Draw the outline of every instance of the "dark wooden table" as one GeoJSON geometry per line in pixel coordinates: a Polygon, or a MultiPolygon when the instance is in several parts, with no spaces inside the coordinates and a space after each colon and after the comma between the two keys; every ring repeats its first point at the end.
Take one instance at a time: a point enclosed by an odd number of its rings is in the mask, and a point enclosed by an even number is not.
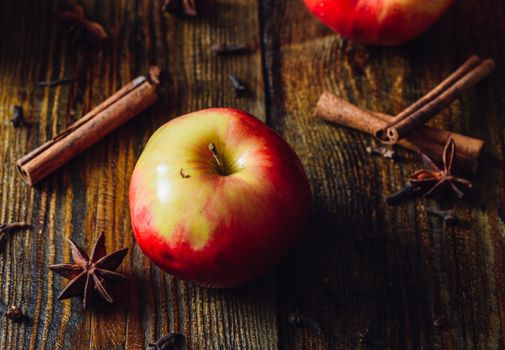
{"type": "Polygon", "coordinates": [[[15,233],[3,242],[0,253],[0,296],[2,304],[19,304],[29,317],[21,323],[0,319],[0,349],[143,349],[146,343],[173,330],[186,334],[192,349],[338,349],[371,348],[418,349],[503,349],[505,345],[505,131],[505,2],[501,0],[460,0],[424,37],[399,48],[368,47],[344,40],[317,22],[299,0],[209,0],[197,19],[178,19],[162,12],[160,0],[82,0],[87,13],[108,28],[111,40],[103,49],[91,53],[73,46],[70,35],[53,15],[59,4],[49,0],[4,0],[0,7],[0,222],[28,221],[34,229],[15,233]],[[160,271],[144,258],[134,241],[130,226],[127,194],[130,175],[146,141],[157,128],[175,116],[205,107],[228,106],[248,110],[277,130],[297,149],[310,179],[315,199],[311,225],[306,239],[273,273],[250,285],[232,290],[209,290],[181,282],[160,271]],[[452,104],[432,124],[487,140],[486,156],[474,180],[476,188],[460,203],[449,199],[441,203],[425,199],[391,208],[384,205],[383,196],[401,187],[409,174],[420,165],[415,155],[402,152],[399,163],[369,156],[365,148],[375,143],[369,136],[314,120],[312,113],[319,94],[326,89],[361,106],[394,114],[418,98],[473,53],[494,57],[499,65],[493,76],[452,104]],[[23,183],[15,168],[15,160],[59,132],[135,76],[144,72],[150,64],[158,64],[169,74],[168,95],[155,106],[109,136],[33,189],[23,183]],[[130,253],[120,269],[131,276],[113,306],[83,312],[79,299],[61,302],[55,299],[67,282],[47,269],[47,265],[70,260],[68,237],[89,249],[100,232],[105,230],[108,249],[130,247],[130,253]],[[425,214],[425,206],[453,206],[464,220],[461,226],[452,228],[425,214]],[[252,54],[233,57],[217,57],[209,52],[211,43],[249,43],[257,48],[252,54]],[[289,325],[286,316],[296,310],[321,322],[322,333],[289,325]],[[21,105],[33,127],[16,130],[8,123],[15,104],[21,105]],[[227,78],[231,73],[246,82],[252,93],[243,99],[236,98],[227,78]],[[83,76],[82,82],[50,88],[36,87],[36,81],[83,76]]]}

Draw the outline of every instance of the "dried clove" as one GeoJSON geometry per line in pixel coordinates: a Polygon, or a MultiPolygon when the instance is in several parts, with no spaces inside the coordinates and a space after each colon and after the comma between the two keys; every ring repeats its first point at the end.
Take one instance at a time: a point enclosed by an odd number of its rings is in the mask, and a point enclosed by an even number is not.
{"type": "Polygon", "coordinates": [[[312,329],[316,331],[319,336],[322,332],[321,327],[318,321],[310,317],[303,315],[297,311],[293,312],[288,315],[288,322],[290,325],[307,327],[312,329]]]}
{"type": "Polygon", "coordinates": [[[197,9],[196,0],[165,0],[163,5],[163,9],[165,12],[169,12],[175,15],[180,17],[185,16],[197,16],[197,9]]]}
{"type": "Polygon", "coordinates": [[[97,44],[102,41],[106,40],[108,36],[103,26],[95,21],[90,20],[85,17],[84,10],[82,6],[75,4],[68,10],[60,11],[58,14],[59,19],[70,24],[70,30],[73,36],[73,41],[84,40],[93,45],[97,44]]]}
{"type": "Polygon", "coordinates": [[[13,109],[13,116],[10,121],[14,127],[15,128],[22,127],[26,127],[30,126],[30,123],[25,119],[22,107],[18,105],[15,105],[13,109]]]}
{"type": "Polygon", "coordinates": [[[187,350],[187,342],[186,338],[183,334],[174,332],[160,338],[156,342],[148,344],[146,350],[187,350]]]}
{"type": "Polygon", "coordinates": [[[447,317],[444,315],[440,315],[442,316],[436,317],[433,321],[433,325],[436,327],[441,328],[439,327],[444,327],[447,322],[447,317]]]}
{"type": "Polygon", "coordinates": [[[387,205],[392,206],[397,204],[405,200],[415,196],[421,193],[421,188],[418,186],[409,181],[405,186],[404,188],[388,196],[387,196],[385,200],[387,205]]]}
{"type": "Polygon", "coordinates": [[[444,223],[448,225],[453,226],[457,225],[459,223],[459,219],[458,218],[453,210],[448,210],[446,211],[431,207],[426,207],[428,208],[425,208],[426,213],[440,218],[443,219],[444,223]]]}
{"type": "Polygon", "coordinates": [[[14,305],[10,305],[4,314],[4,316],[11,320],[15,322],[19,322],[23,320],[25,316],[24,315],[22,311],[18,306],[14,305]]]}
{"type": "Polygon", "coordinates": [[[249,53],[252,51],[250,47],[246,45],[235,45],[231,44],[229,45],[225,43],[220,43],[222,44],[213,44],[210,49],[212,53],[219,55],[236,55],[249,53]]]}
{"type": "Polygon", "coordinates": [[[46,81],[41,81],[37,82],[37,86],[42,87],[54,87],[60,85],[67,84],[73,82],[73,79],[67,78],[63,78],[61,79],[52,80],[46,81]]]}
{"type": "Polygon", "coordinates": [[[236,97],[238,98],[242,97],[247,93],[247,89],[244,85],[236,76],[232,75],[230,75],[229,78],[232,84],[234,91],[235,89],[236,97]]]}
{"type": "Polygon", "coordinates": [[[396,154],[394,150],[394,149],[382,146],[380,147],[371,148],[373,147],[367,147],[366,149],[368,154],[380,156],[386,159],[394,160],[396,158],[396,154]]]}
{"type": "Polygon", "coordinates": [[[26,223],[18,222],[13,222],[15,223],[1,224],[0,225],[0,245],[4,238],[5,238],[6,234],[9,234],[14,231],[19,230],[30,228],[31,228],[31,225],[26,223]]]}

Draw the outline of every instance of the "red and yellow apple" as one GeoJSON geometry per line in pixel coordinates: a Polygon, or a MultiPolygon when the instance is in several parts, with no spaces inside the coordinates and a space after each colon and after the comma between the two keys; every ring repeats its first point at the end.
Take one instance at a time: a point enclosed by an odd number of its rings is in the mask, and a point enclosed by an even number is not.
{"type": "Polygon", "coordinates": [[[310,210],[311,192],[305,173],[295,152],[280,136],[255,117],[236,109],[207,109],[176,118],[163,126],[151,137],[139,159],[132,176],[129,195],[131,221],[135,237],[144,254],[158,266],[178,278],[209,287],[227,287],[240,285],[255,279],[269,270],[296,244],[305,228],[310,210]]]}
{"type": "Polygon", "coordinates": [[[335,31],[350,39],[369,44],[386,45],[397,45],[413,39],[428,29],[452,4],[453,0],[304,0],[307,6],[322,22],[335,31]]]}

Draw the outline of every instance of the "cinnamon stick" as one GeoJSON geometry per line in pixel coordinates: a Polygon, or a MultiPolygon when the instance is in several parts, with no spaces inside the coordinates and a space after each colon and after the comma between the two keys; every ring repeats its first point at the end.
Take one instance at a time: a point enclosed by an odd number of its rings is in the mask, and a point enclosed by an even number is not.
{"type": "Polygon", "coordinates": [[[387,134],[387,129],[391,127],[396,123],[402,120],[406,117],[424,106],[451,86],[460,79],[478,64],[482,61],[477,55],[472,55],[466,62],[447,78],[438,85],[419,100],[394,117],[385,128],[380,129],[376,131],[375,136],[383,141],[388,141],[387,134]]]}
{"type": "Polygon", "coordinates": [[[495,62],[491,59],[482,60],[476,56],[472,56],[457,70],[446,79],[418,101],[396,116],[384,126],[376,130],[375,136],[387,143],[396,143],[404,136],[429,120],[445,108],[451,103],[465,90],[476,84],[489,75],[495,67],[495,62]]]}
{"type": "MultiPolygon", "coordinates": [[[[415,133],[411,133],[405,138],[400,140],[398,144],[403,147],[412,151],[424,153],[432,159],[437,160],[442,158],[443,151],[445,144],[450,137],[453,137],[458,146],[455,161],[455,165],[457,169],[468,172],[475,172],[478,166],[480,156],[484,143],[482,140],[473,138],[441,129],[425,126],[421,126],[415,133]]],[[[324,92],[317,103],[315,115],[327,121],[355,129],[369,134],[374,136],[376,130],[382,128],[391,121],[394,117],[381,113],[375,113],[358,107],[328,92],[324,92]]]]}
{"type": "Polygon", "coordinates": [[[156,102],[158,97],[157,89],[160,71],[158,67],[151,67],[149,71],[149,77],[141,76],[136,78],[58,135],[37,148],[17,161],[17,167],[26,183],[30,185],[35,184],[90,147],[105,136],[156,102]]]}

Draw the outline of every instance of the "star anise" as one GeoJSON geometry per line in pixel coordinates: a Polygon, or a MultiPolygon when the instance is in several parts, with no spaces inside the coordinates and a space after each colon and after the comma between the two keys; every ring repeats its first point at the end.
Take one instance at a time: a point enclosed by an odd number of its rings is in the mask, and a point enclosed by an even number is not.
{"type": "Polygon", "coordinates": [[[197,16],[196,3],[197,0],[165,0],[163,5],[163,9],[165,12],[169,12],[174,14],[178,16],[197,16]]]}
{"type": "Polygon", "coordinates": [[[424,197],[434,193],[435,191],[445,187],[451,188],[459,199],[463,198],[464,194],[460,187],[471,188],[472,184],[469,180],[454,176],[452,173],[453,162],[456,154],[456,145],[454,139],[450,137],[445,146],[442,159],[443,165],[443,169],[440,169],[430,158],[423,154],[421,154],[425,168],[417,171],[410,176],[409,181],[412,185],[425,189],[424,197]]]}
{"type": "Polygon", "coordinates": [[[66,278],[71,280],[63,291],[58,295],[58,300],[79,296],[83,296],[83,308],[86,308],[94,289],[98,294],[110,304],[114,301],[106,289],[106,281],[116,282],[125,280],[126,276],[115,272],[128,252],[128,247],[106,255],[105,244],[105,237],[103,231],[95,244],[90,258],[84,250],[69,239],[74,264],[60,264],[48,266],[52,271],[61,275],[66,278]]]}
{"type": "Polygon", "coordinates": [[[108,38],[107,33],[102,25],[86,18],[82,6],[74,4],[71,9],[59,12],[58,16],[60,20],[70,23],[70,29],[74,37],[74,40],[80,39],[84,39],[91,44],[96,44],[108,38]]]}

